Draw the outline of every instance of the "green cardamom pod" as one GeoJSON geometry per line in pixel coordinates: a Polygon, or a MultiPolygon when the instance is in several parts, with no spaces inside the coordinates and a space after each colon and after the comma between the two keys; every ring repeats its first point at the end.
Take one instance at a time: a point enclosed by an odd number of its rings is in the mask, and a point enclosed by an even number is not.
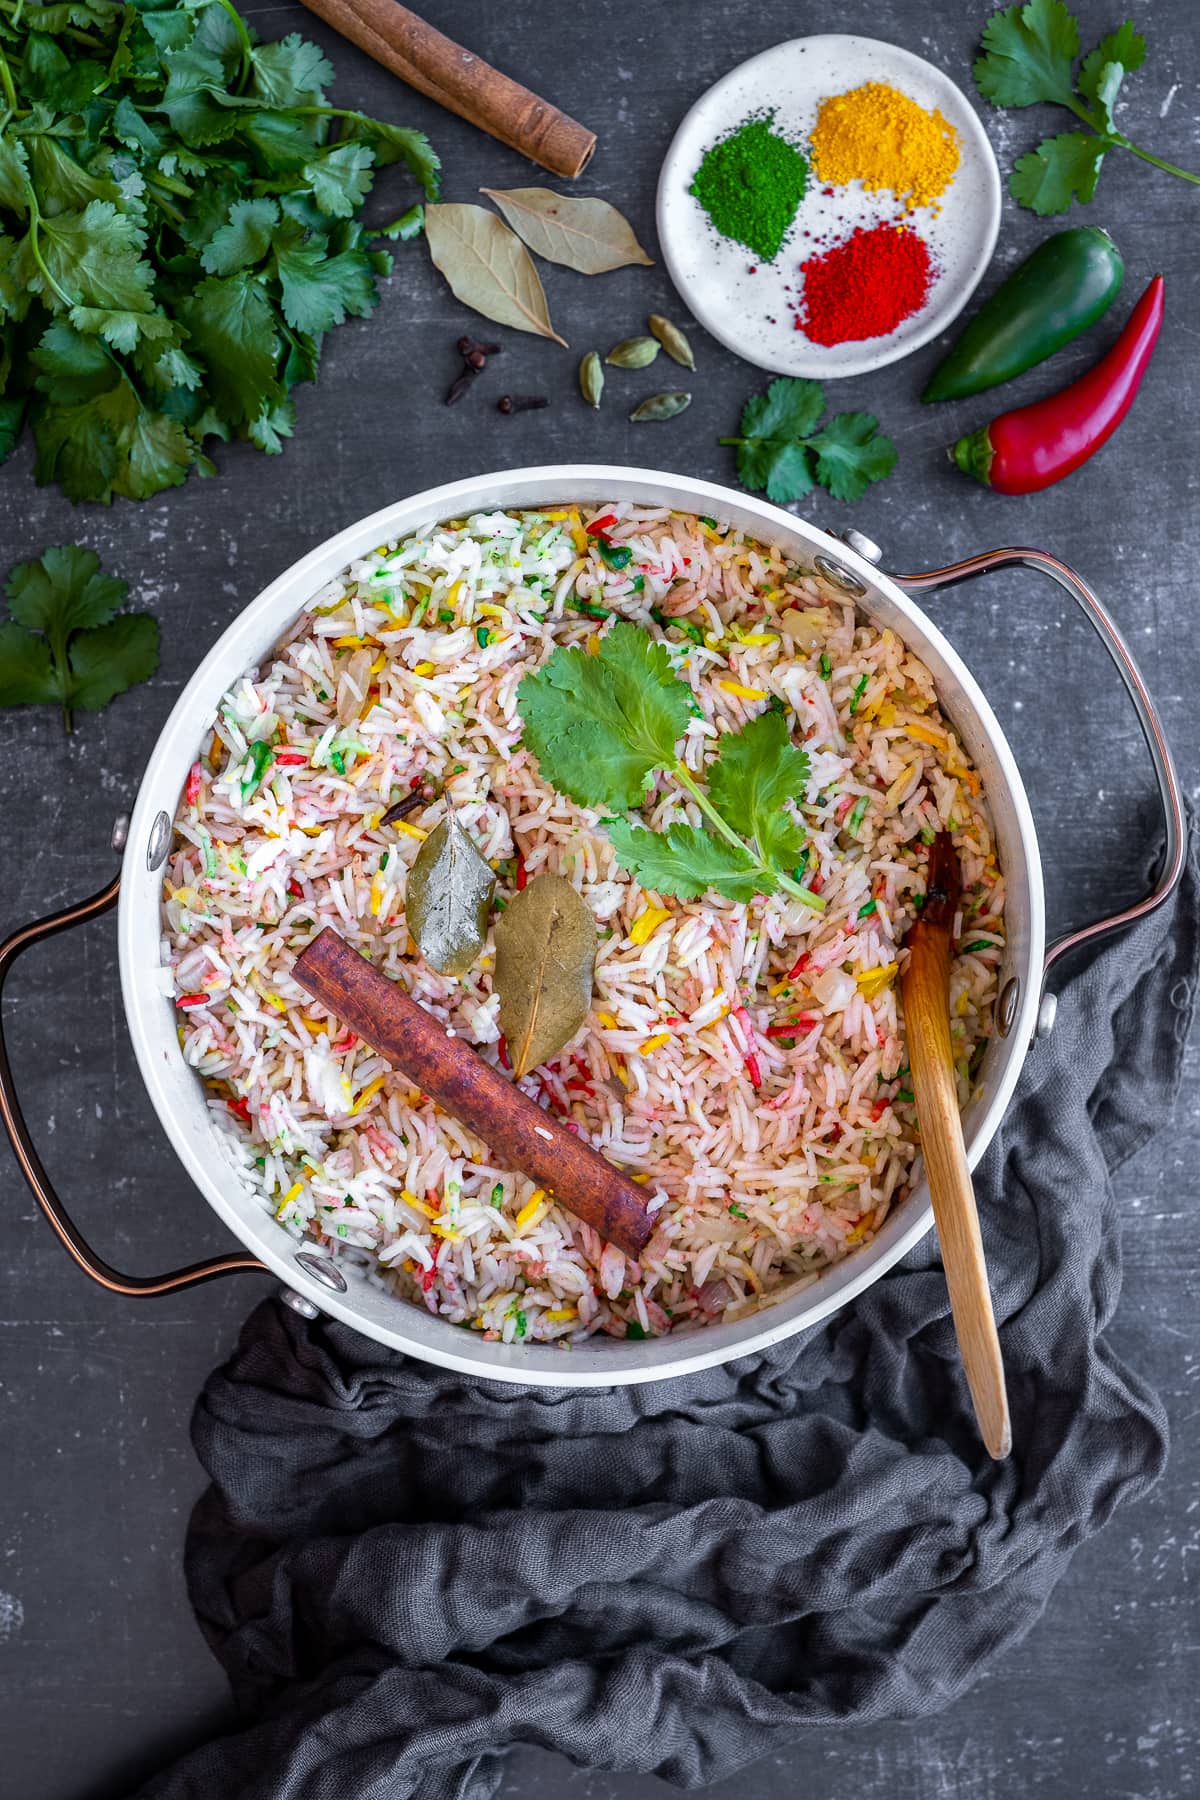
{"type": "Polygon", "coordinates": [[[630,415],[631,422],[654,422],[668,420],[683,412],[691,403],[692,395],[686,391],[666,391],[649,396],[640,402],[630,415]]]}
{"type": "Polygon", "coordinates": [[[582,397],[593,409],[599,409],[604,385],[603,369],[597,351],[588,351],[579,364],[579,384],[582,397]]]}
{"type": "Polygon", "coordinates": [[[605,360],[610,365],[625,369],[641,369],[648,366],[657,357],[660,346],[657,338],[643,335],[621,341],[609,353],[605,360]]]}
{"type": "Polygon", "coordinates": [[[651,315],[648,320],[650,331],[673,360],[690,370],[695,371],[694,355],[685,334],[663,315],[651,315]]]}

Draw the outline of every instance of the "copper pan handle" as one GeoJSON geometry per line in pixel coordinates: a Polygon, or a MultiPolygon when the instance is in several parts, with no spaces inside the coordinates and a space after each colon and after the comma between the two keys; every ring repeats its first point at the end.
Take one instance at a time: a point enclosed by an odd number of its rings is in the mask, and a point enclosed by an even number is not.
{"type": "MultiPolygon", "coordinates": [[[[940,569],[914,574],[894,574],[889,578],[912,595],[946,588],[1003,567],[1025,567],[1046,574],[1073,598],[1100,638],[1122,678],[1132,700],[1155,773],[1164,820],[1165,851],[1160,871],[1151,892],[1134,904],[1055,940],[1046,950],[1042,980],[1063,956],[1098,937],[1133,923],[1162,904],[1176,888],[1183,872],[1186,850],[1186,829],[1182,795],[1163,725],[1131,651],[1116,622],[1080,575],[1062,560],[1046,552],[1026,547],[1011,547],[984,552],[940,569]]],[[[1038,1031],[1047,1032],[1054,1021],[1046,999],[1038,1031]]]]}
{"type": "Polygon", "coordinates": [[[159,1276],[137,1276],[119,1273],[94,1252],[73,1222],[50,1181],[34,1145],[20,1107],[3,1028],[3,984],[13,964],[23,951],[59,932],[103,915],[116,904],[120,885],[119,873],[99,892],[85,900],[16,930],[0,946],[0,1118],[24,1178],[54,1231],[79,1268],[108,1291],[130,1297],[147,1297],[177,1292],[226,1274],[241,1272],[268,1273],[265,1265],[247,1251],[230,1252],[159,1276]]]}

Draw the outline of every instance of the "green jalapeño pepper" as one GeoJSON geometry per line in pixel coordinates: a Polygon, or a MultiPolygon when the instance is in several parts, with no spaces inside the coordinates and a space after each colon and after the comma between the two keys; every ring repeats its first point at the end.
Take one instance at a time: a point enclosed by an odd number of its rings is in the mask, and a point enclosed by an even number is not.
{"type": "Polygon", "coordinates": [[[1098,319],[1120,291],[1124,271],[1123,258],[1107,232],[1097,226],[1068,228],[1047,237],[982,306],[928,382],[921,399],[926,402],[963,398],[990,388],[1016,376],[1052,355],[1098,319]]]}

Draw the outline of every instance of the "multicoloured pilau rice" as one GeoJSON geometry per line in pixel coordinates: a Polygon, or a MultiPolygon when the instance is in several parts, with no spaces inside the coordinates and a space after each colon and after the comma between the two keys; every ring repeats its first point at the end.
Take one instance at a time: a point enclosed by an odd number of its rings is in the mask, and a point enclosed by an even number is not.
{"type": "MultiPolygon", "coordinates": [[[[870,1237],[912,1182],[916,1128],[895,979],[903,934],[923,896],[925,847],[940,826],[953,830],[966,884],[950,998],[962,1100],[990,1029],[1003,936],[1003,885],[979,781],[939,709],[929,673],[892,633],[858,621],[845,597],[723,523],[617,503],[598,510],[476,514],[381,547],[321,591],[274,652],[222,699],[214,732],[188,780],[164,887],[164,957],[174,973],[183,1054],[204,1080],[229,1154],[285,1227],[336,1254],[367,1253],[402,1296],[488,1338],[572,1341],[598,1331],[634,1339],[733,1315],[808,1280],[870,1237]],[[499,874],[498,905],[538,871],[552,870],[576,884],[601,927],[592,1018],[577,1038],[524,1086],[643,1182],[658,1223],[640,1264],[628,1262],[523,1178],[492,1164],[486,1147],[309,1000],[290,975],[294,956],[329,923],[492,1060],[500,1053],[491,941],[465,978],[441,978],[418,957],[404,922],[405,877],[421,841],[450,805],[499,874]],[[666,639],[701,708],[685,738],[685,760],[696,770],[719,736],[781,697],[811,760],[800,812],[811,836],[805,880],[815,899],[679,902],[643,891],[619,871],[598,816],[549,788],[521,743],[517,683],[560,643],[594,648],[612,617],[632,618],[666,639]],[[609,543],[633,550],[625,569],[608,567],[586,526],[606,514],[609,543]],[[428,789],[437,796],[389,827],[381,816],[398,799],[428,789]]],[[[682,811],[677,787],[650,795],[646,822],[660,827],[682,811]]]]}

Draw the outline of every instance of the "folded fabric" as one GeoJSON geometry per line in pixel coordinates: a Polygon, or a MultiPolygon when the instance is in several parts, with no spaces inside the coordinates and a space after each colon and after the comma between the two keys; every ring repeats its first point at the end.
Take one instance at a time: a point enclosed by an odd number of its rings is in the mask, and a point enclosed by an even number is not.
{"type": "Polygon", "coordinates": [[[935,1235],[842,1312],[765,1354],[681,1380],[611,1391],[526,1390],[475,1381],[401,1357],[334,1323],[307,1324],[273,1300],[255,1310],[229,1363],[211,1377],[195,1413],[195,1444],[213,1482],[192,1519],[186,1564],[194,1608],[231,1681],[244,1724],[149,1783],[143,1800],[403,1800],[482,1800],[500,1785],[505,1748],[526,1742],[556,1749],[583,1766],[654,1773],[687,1788],[722,1778],[813,1726],[915,1716],[944,1707],[1035,1622],[1076,1546],[1158,1478],[1167,1450],[1162,1407],[1104,1338],[1120,1289],[1119,1222],[1111,1176],[1171,1115],[1192,1011],[1200,935],[1195,839],[1176,900],[1109,944],[1065,984],[1054,1036],[1032,1049],[1014,1105],[975,1179],[1012,1403],[1014,1454],[993,1464],[978,1441],[959,1364],[935,1235]]]}

